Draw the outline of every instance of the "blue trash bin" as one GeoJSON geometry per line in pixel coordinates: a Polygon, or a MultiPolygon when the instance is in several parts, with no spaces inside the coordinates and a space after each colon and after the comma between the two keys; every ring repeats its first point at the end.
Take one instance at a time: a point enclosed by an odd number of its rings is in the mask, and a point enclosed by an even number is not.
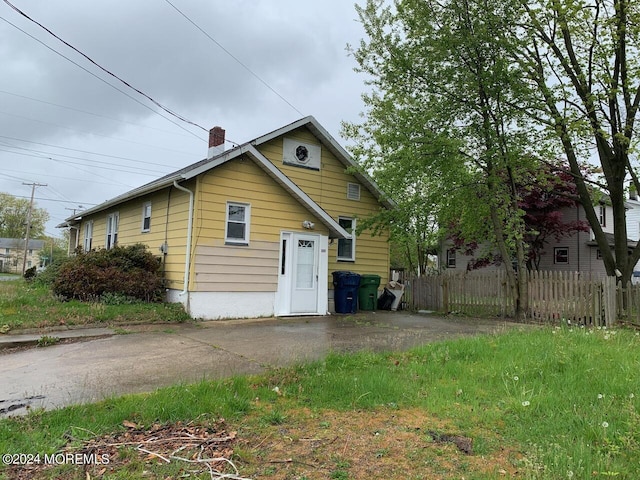
{"type": "Polygon", "coordinates": [[[360,284],[360,276],[359,274],[347,271],[336,271],[332,273],[333,277],[335,309],[336,313],[355,313],[357,309],[358,292],[358,288],[360,284]]]}

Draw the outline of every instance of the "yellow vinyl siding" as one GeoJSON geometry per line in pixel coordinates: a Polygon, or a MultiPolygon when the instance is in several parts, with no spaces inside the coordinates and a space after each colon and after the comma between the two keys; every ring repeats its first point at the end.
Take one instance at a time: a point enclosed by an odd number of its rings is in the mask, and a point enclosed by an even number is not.
{"type": "Polygon", "coordinates": [[[278,270],[279,243],[252,241],[249,247],[243,247],[227,245],[214,247],[210,246],[199,246],[196,250],[196,269],[195,290],[200,291],[270,292],[277,290],[278,270]]]}
{"type": "MultiPolygon", "coordinates": [[[[92,249],[105,248],[106,234],[106,219],[108,215],[119,212],[118,240],[117,244],[123,246],[139,243],[146,245],[151,253],[157,256],[163,256],[159,248],[166,240],[168,247],[168,253],[164,258],[164,275],[168,288],[182,288],[184,276],[184,269],[188,216],[189,198],[186,193],[171,187],[169,213],[167,218],[167,206],[169,199],[169,187],[151,195],[136,198],[109,209],[94,214],[83,219],[80,228],[80,246],[84,239],[84,226],[87,221],[93,220],[93,234],[92,249]],[[142,232],[142,206],[149,201],[152,205],[151,218],[150,232],[142,232]]],[[[191,182],[187,187],[193,189],[195,182],[191,182]]]]}
{"type": "MultiPolygon", "coordinates": [[[[279,137],[258,147],[259,151],[302,189],[336,221],[340,216],[358,219],[366,218],[383,208],[371,193],[353,175],[346,173],[346,168],[330,151],[326,146],[321,144],[318,139],[305,128],[301,128],[287,134],[286,138],[292,138],[308,144],[321,145],[321,169],[317,171],[283,164],[283,138],[279,137]],[[360,184],[360,200],[356,201],[347,199],[347,189],[348,183],[360,184]]],[[[365,230],[356,239],[355,262],[337,262],[337,240],[329,248],[329,272],[340,270],[347,270],[362,274],[376,274],[381,276],[381,285],[387,284],[388,280],[390,258],[389,254],[388,233],[378,236],[372,236],[370,231],[365,230]]],[[[332,285],[331,274],[328,283],[332,285]]]]}
{"type": "Polygon", "coordinates": [[[315,222],[315,233],[329,234],[323,224],[250,159],[236,159],[222,165],[202,175],[198,184],[197,215],[195,230],[195,242],[198,246],[194,260],[195,270],[194,291],[238,291],[275,292],[277,288],[280,239],[281,230],[301,231],[303,220],[315,222]],[[249,246],[224,245],[227,201],[250,204],[251,208],[249,246]]]}

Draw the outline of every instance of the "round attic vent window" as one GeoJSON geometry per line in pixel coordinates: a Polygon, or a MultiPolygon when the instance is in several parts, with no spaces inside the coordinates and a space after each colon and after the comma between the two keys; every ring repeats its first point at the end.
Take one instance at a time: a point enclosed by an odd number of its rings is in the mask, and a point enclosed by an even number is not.
{"type": "Polygon", "coordinates": [[[305,163],[309,161],[309,153],[308,148],[302,145],[299,145],[296,149],[295,155],[299,163],[305,163]]]}

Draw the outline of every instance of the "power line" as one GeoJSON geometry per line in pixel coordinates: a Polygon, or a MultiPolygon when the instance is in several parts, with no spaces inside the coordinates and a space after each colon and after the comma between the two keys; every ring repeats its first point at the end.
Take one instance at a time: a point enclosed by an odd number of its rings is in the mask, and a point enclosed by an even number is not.
{"type": "MultiPolygon", "coordinates": [[[[174,168],[174,166],[170,165],[134,159],[129,157],[125,157],[94,152],[66,147],[23,139],[8,136],[0,135],[0,138],[3,138],[17,141],[39,145],[82,153],[98,156],[123,160],[155,166],[161,167],[174,168]]],[[[33,150],[22,147],[13,147],[16,148],[20,148],[29,151],[38,152],[37,150],[33,150]]],[[[56,154],[69,158],[80,158],[61,154],[56,154]]],[[[41,153],[48,153],[46,152],[39,152],[41,153]]]]}
{"type": "Polygon", "coordinates": [[[130,173],[148,175],[158,175],[158,171],[145,168],[118,164],[110,162],[88,159],[61,154],[55,154],[58,156],[83,161],[83,163],[69,161],[51,157],[50,153],[7,144],[0,142],[1,145],[19,150],[23,150],[27,152],[33,152],[38,155],[20,152],[14,152],[10,150],[0,149],[0,151],[27,156],[31,156],[37,158],[47,159],[73,165],[88,166],[87,162],[95,165],[90,165],[94,168],[100,168],[113,171],[117,171],[125,173],[130,173]],[[99,165],[107,165],[126,168],[127,170],[103,167],[99,165]]]}
{"type": "MultiPolygon", "coordinates": [[[[186,138],[186,135],[180,134],[166,130],[132,122],[127,121],[85,110],[40,99],[3,90],[0,90],[0,93],[48,105],[73,111],[100,118],[106,119],[111,121],[133,126],[144,129],[153,130],[166,134],[180,136],[186,138]]],[[[200,140],[207,141],[200,137],[196,137],[200,140]]]]}
{"type": "MultiPolygon", "coordinates": [[[[259,81],[282,100],[295,111],[302,116],[305,115],[301,112],[283,96],[272,87],[268,83],[241,61],[222,45],[178,8],[168,0],[164,0],[168,4],[177,12],[196,28],[210,40],[221,49],[255,78],[259,81]]],[[[4,1],[8,3],[7,0],[4,1]]]]}
{"type": "MultiPolygon", "coordinates": [[[[69,200],[62,200],[46,198],[38,197],[34,197],[34,200],[42,201],[57,202],[62,203],[81,204],[85,206],[94,206],[99,205],[94,203],[81,202],[77,202],[69,200]]],[[[11,195],[12,197],[19,198],[29,198],[31,197],[25,196],[15,195],[11,195]]]]}
{"type": "MultiPolygon", "coordinates": [[[[149,110],[174,124],[188,133],[199,138],[197,135],[151,108],[147,105],[108,82],[56,50],[4,18],[0,16],[0,19],[7,23],[55,53],[83,70],[102,82],[126,96],[149,110]]],[[[67,46],[86,58],[92,63],[102,70],[106,72],[146,98],[148,98],[162,109],[173,116],[185,122],[198,127],[205,131],[209,130],[176,114],[167,109],[147,95],[128,84],[126,82],[102,67],[87,56],[57,36],[52,32],[42,25],[29,17],[23,12],[6,0],[2,0],[8,5],[17,12],[49,33],[67,46]]]]}

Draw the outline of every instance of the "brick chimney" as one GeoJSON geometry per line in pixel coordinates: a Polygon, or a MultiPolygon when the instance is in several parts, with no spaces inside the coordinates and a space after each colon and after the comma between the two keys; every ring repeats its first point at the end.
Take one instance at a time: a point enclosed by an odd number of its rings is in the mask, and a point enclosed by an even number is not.
{"type": "Polygon", "coordinates": [[[225,148],[224,146],[225,140],[225,130],[218,126],[214,126],[209,132],[209,145],[207,158],[209,159],[220,154],[224,152],[225,148]]]}

